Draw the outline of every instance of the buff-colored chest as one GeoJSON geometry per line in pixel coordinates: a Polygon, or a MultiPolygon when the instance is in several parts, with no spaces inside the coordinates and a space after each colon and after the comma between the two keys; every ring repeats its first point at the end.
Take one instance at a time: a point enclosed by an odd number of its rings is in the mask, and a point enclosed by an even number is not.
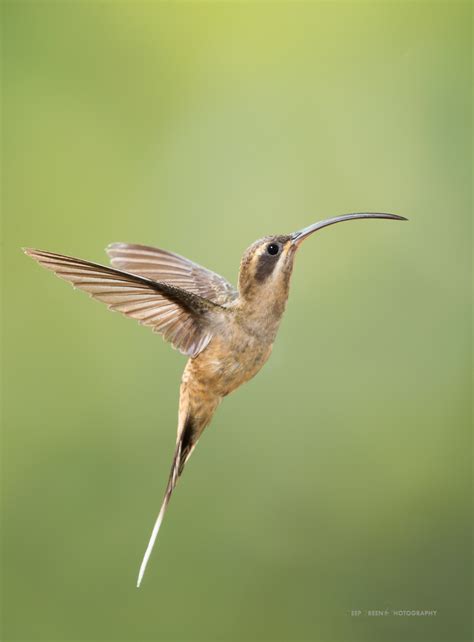
{"type": "Polygon", "coordinates": [[[221,397],[225,396],[256,375],[270,356],[272,344],[253,336],[242,333],[224,338],[220,336],[214,337],[206,349],[197,357],[189,362],[186,368],[187,373],[194,384],[206,388],[207,392],[221,397]]]}
{"type": "Polygon", "coordinates": [[[191,396],[224,397],[247,381],[254,377],[268,360],[284,309],[284,303],[277,305],[273,303],[260,306],[237,306],[227,311],[218,330],[206,348],[195,358],[189,360],[183,375],[183,382],[191,396]]]}

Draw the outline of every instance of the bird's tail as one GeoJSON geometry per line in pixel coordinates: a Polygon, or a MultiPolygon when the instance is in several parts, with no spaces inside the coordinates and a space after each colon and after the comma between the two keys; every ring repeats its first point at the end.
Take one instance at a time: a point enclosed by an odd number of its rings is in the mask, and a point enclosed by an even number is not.
{"type": "Polygon", "coordinates": [[[182,472],[186,461],[189,457],[193,448],[186,445],[184,438],[184,433],[179,439],[176,448],[170,473],[165,493],[159,513],[154,525],[149,542],[140,567],[137,582],[137,589],[140,585],[142,580],[162,522],[173,491],[176,486],[178,479],[182,472]]]}
{"type": "Polygon", "coordinates": [[[137,581],[137,588],[141,583],[170,499],[179,477],[182,473],[185,465],[195,448],[204,428],[208,425],[219,402],[219,397],[211,398],[204,409],[201,404],[197,413],[189,401],[189,394],[185,381],[182,385],[180,397],[180,407],[177,444],[167,485],[161,507],[153,528],[150,539],[141,564],[137,581]]]}

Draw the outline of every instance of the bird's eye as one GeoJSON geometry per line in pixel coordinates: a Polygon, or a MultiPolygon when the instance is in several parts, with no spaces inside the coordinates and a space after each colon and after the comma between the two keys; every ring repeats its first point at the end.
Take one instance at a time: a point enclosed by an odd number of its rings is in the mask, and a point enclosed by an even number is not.
{"type": "Polygon", "coordinates": [[[272,243],[267,246],[267,250],[268,254],[273,255],[277,255],[280,249],[278,244],[272,243]]]}

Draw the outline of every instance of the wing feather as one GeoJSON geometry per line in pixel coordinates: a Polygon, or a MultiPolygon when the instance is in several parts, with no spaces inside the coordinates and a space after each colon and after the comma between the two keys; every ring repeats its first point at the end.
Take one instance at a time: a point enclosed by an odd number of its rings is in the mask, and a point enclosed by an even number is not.
{"type": "Polygon", "coordinates": [[[156,248],[134,244],[114,243],[108,246],[106,250],[110,258],[112,267],[158,281],[164,281],[194,293],[218,304],[224,305],[234,300],[239,295],[234,287],[223,277],[177,254],[156,248]]]}
{"type": "MultiPolygon", "coordinates": [[[[154,332],[159,333],[176,348],[185,354],[194,357],[206,347],[212,337],[212,328],[217,314],[222,311],[222,307],[198,293],[178,287],[175,283],[164,282],[75,258],[34,249],[25,249],[25,253],[33,258],[44,267],[52,271],[59,277],[69,282],[75,287],[85,291],[92,297],[105,303],[110,309],[135,319],[141,324],[152,328],[154,332]]],[[[183,284],[187,283],[186,279],[180,279],[183,284]]]]}

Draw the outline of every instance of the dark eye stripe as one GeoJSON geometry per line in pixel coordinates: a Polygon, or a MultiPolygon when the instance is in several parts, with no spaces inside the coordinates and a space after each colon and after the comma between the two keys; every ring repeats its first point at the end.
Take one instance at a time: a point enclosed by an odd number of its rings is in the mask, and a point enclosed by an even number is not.
{"type": "Polygon", "coordinates": [[[280,254],[275,255],[271,255],[264,251],[259,257],[255,273],[255,278],[258,282],[262,282],[266,280],[272,273],[278,261],[280,254]]]}

